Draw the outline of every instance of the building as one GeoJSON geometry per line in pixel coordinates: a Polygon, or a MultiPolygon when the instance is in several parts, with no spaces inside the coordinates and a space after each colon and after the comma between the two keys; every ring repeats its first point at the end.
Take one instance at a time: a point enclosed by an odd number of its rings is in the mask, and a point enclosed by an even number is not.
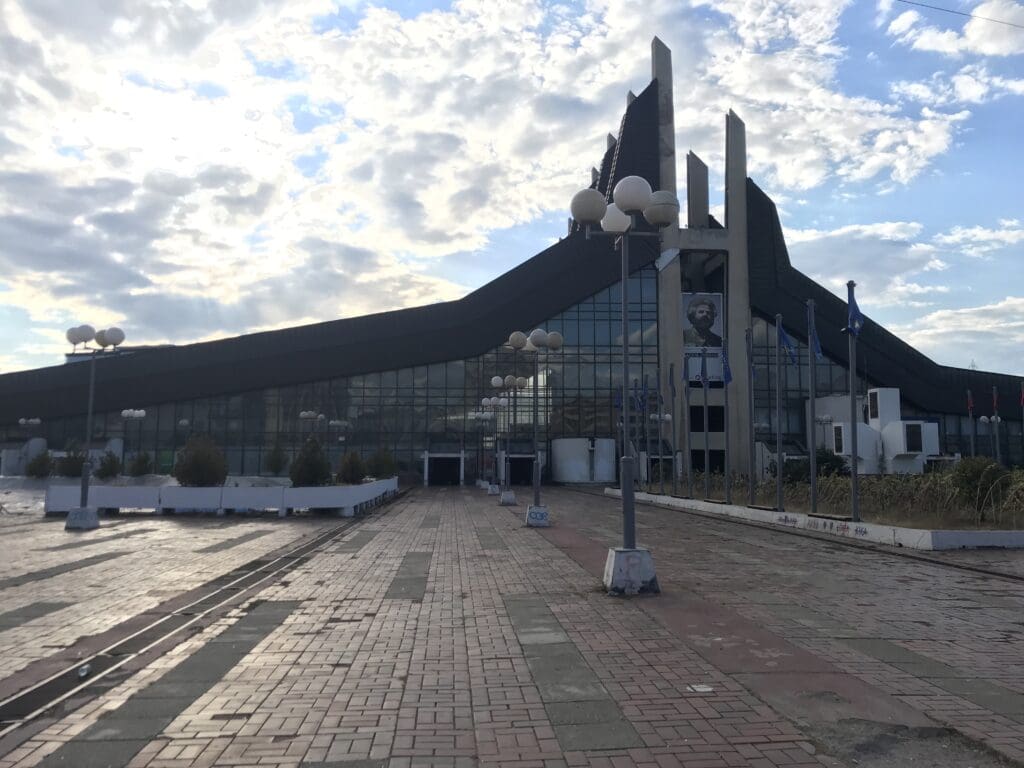
{"type": "MultiPolygon", "coordinates": [[[[257,474],[275,445],[292,452],[311,433],[326,441],[335,462],[346,449],[369,455],[386,448],[409,471],[427,467],[432,482],[471,480],[491,471],[496,437],[507,444],[513,481],[526,481],[530,474],[533,402],[531,385],[516,397],[516,407],[493,423],[471,418],[495,375],[534,376],[535,360],[504,346],[510,332],[541,327],[564,334],[565,349],[540,361],[538,410],[542,457],[559,438],[615,440],[619,431],[615,391],[620,385],[619,260],[609,238],[591,238],[574,225],[562,240],[458,301],[195,344],[150,348],[99,357],[92,447],[120,438],[128,452],[152,451],[159,469],[169,471],[176,451],[194,431],[209,434],[226,450],[232,474],[257,474]],[[128,424],[120,415],[123,408],[145,409],[146,417],[128,424]]],[[[727,423],[732,469],[745,474],[750,436],[769,448],[780,430],[787,455],[806,455],[808,447],[805,301],[815,299],[824,360],[814,365],[818,395],[824,398],[847,393],[846,304],[791,266],[774,202],[746,174],[745,125],[732,111],[726,117],[725,216],[721,223],[709,213],[708,168],[693,152],[686,156],[686,221],[663,232],[662,241],[636,239],[631,248],[632,369],[640,397],[653,412],[661,392],[663,409],[678,416],[654,455],[671,455],[672,431],[681,450],[686,430],[693,465],[724,468],[727,423]],[[704,328],[703,342],[725,346],[735,377],[726,394],[719,380],[711,383],[705,410],[700,387],[682,387],[684,360],[692,380],[701,370],[692,347],[696,325],[687,318],[695,294],[709,294],[713,324],[704,328]],[[785,371],[781,422],[773,414],[775,316],[779,313],[798,346],[799,364],[785,371]],[[752,385],[753,419],[749,417],[750,386],[746,373],[751,362],[759,372],[752,385]],[[744,335],[749,327],[753,339],[749,356],[744,335]],[[670,374],[679,384],[671,397],[670,374]]],[[[999,436],[1003,461],[1024,464],[1019,402],[1020,378],[938,365],[869,319],[859,336],[859,389],[900,390],[899,418],[934,426],[941,454],[967,454],[979,425],[967,416],[966,390],[982,404],[993,391],[1006,406],[999,436]]],[[[652,82],[638,95],[630,94],[621,125],[592,174],[592,186],[609,196],[616,182],[627,175],[642,175],[654,189],[677,190],[671,59],[667,47],[653,40],[652,82]]],[[[89,365],[67,364],[0,376],[0,431],[8,449],[42,436],[53,449],[84,435],[89,365]],[[41,418],[39,426],[19,425],[25,416],[41,418]]],[[[709,378],[721,377],[720,351],[713,348],[704,361],[709,378]]],[[[978,452],[989,452],[989,440],[977,439],[978,452]]]]}

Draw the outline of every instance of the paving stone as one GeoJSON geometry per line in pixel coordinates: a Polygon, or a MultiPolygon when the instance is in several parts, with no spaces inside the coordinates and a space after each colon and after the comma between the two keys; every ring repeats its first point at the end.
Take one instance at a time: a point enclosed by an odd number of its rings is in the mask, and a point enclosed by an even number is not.
{"type": "Polygon", "coordinates": [[[554,730],[561,748],[568,752],[576,751],[621,750],[642,747],[644,743],[632,725],[624,720],[609,722],[603,722],[596,724],[577,724],[555,725],[554,730]]]}

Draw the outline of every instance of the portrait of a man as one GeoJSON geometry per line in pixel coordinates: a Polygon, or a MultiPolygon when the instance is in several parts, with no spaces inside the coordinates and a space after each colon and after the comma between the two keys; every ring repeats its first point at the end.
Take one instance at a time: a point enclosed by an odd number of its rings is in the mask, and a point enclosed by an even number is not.
{"type": "Polygon", "coordinates": [[[720,295],[706,294],[693,294],[686,307],[686,316],[687,322],[684,326],[683,337],[684,347],[695,347],[718,348],[722,347],[722,336],[713,329],[717,324],[719,313],[718,305],[721,299],[720,295]]]}

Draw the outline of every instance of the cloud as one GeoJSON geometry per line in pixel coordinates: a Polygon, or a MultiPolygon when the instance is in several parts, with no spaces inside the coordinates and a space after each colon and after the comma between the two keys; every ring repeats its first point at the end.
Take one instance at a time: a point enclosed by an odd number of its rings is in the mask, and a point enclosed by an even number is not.
{"type": "Polygon", "coordinates": [[[866,307],[924,307],[933,305],[938,296],[950,292],[947,285],[934,282],[934,273],[943,272],[949,265],[938,256],[936,246],[919,240],[923,227],[917,222],[894,221],[844,226],[831,231],[787,229],[785,235],[794,266],[831,290],[837,295],[846,298],[846,280],[856,280],[861,303],[866,307]],[[842,273],[838,274],[835,267],[842,264],[842,273]]]}
{"type": "MultiPolygon", "coordinates": [[[[23,309],[30,323],[55,330],[71,322],[122,323],[135,343],[177,342],[455,298],[473,287],[437,277],[446,256],[483,250],[494,233],[561,213],[603,151],[604,134],[618,125],[627,87],[639,92],[648,82],[647,40],[659,33],[674,52],[678,147],[694,146],[715,169],[722,165],[723,114],[732,107],[747,121],[751,173],[783,197],[838,177],[852,188],[869,180],[906,185],[949,149],[969,114],[929,102],[912,114],[902,104],[845,93],[836,71],[846,55],[836,36],[849,0],[701,0],[691,5],[672,0],[595,0],[582,11],[539,0],[462,0],[448,9],[408,16],[372,4],[345,14],[341,25],[324,21],[338,10],[331,0],[166,0],[0,0],[0,154],[0,262],[5,270],[5,303],[23,309]]],[[[819,238],[889,249],[905,262],[900,280],[878,288],[924,300],[939,288],[921,277],[937,254],[917,253],[879,232],[818,233],[819,238]]]]}
{"type": "Polygon", "coordinates": [[[1024,29],[1018,28],[1024,24],[1024,4],[1010,0],[987,0],[968,10],[973,17],[964,23],[961,31],[941,28],[925,23],[922,15],[914,10],[905,11],[894,19],[887,28],[887,34],[903,44],[920,51],[930,51],[956,57],[968,54],[987,56],[1010,56],[1024,53],[1024,29]],[[1009,22],[1017,27],[999,23],[993,20],[1009,22]]]}
{"type": "Polygon", "coordinates": [[[937,72],[928,79],[921,81],[896,81],[890,84],[890,91],[896,97],[921,102],[933,107],[939,107],[955,104],[983,104],[1008,95],[1024,95],[1024,79],[1003,77],[991,74],[985,65],[973,64],[964,67],[951,76],[943,72],[937,72]]]}
{"type": "Polygon", "coordinates": [[[895,326],[890,329],[909,343],[927,353],[939,353],[955,365],[966,367],[975,359],[982,369],[999,371],[1016,375],[1024,375],[1024,365],[1020,353],[1024,340],[1024,297],[1008,296],[1002,300],[978,306],[934,311],[916,319],[913,323],[895,326]]]}
{"type": "Polygon", "coordinates": [[[939,245],[973,257],[982,257],[990,253],[1015,245],[1024,243],[1024,230],[1018,220],[1000,220],[1000,229],[992,229],[979,226],[968,227],[956,226],[947,232],[936,236],[933,241],[939,245]]]}

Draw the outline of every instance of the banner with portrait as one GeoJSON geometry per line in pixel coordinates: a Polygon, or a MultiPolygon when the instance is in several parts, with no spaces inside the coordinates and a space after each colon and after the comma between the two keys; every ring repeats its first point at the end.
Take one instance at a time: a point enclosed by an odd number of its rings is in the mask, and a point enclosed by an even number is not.
{"type": "Polygon", "coordinates": [[[709,381],[722,381],[722,363],[721,359],[724,329],[723,293],[702,293],[682,292],[682,313],[684,377],[688,381],[699,382],[703,372],[709,381]]]}

